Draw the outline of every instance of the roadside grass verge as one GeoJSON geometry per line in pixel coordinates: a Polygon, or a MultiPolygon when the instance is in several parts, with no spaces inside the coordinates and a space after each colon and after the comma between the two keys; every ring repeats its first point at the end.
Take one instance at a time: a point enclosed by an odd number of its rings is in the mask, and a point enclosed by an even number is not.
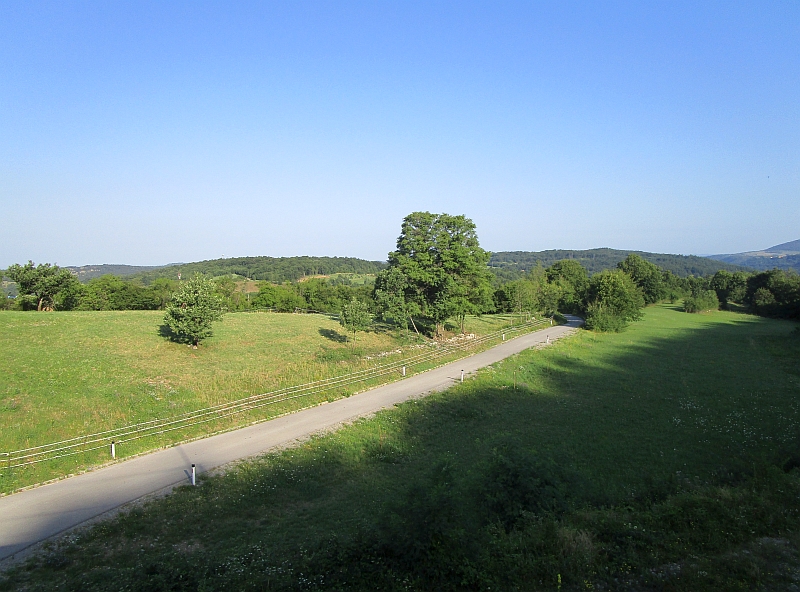
{"type": "Polygon", "coordinates": [[[618,335],[585,332],[541,350],[523,352],[442,393],[412,401],[296,447],[231,467],[226,475],[204,477],[199,488],[186,487],[49,546],[41,554],[2,575],[0,590],[183,590],[210,589],[269,590],[464,590],[783,590],[799,584],[800,511],[800,337],[791,323],[723,312],[690,316],[669,305],[646,308],[644,320],[618,335]]]}
{"type": "MultiPolygon", "coordinates": [[[[382,327],[360,333],[355,344],[348,343],[337,321],[329,316],[258,313],[228,315],[215,328],[215,334],[196,350],[169,341],[158,335],[162,313],[149,311],[48,313],[0,312],[0,453],[15,450],[179,414],[275,390],[363,370],[437,347],[429,341],[418,341],[382,327]]],[[[115,449],[119,458],[286,413],[327,400],[332,400],[400,377],[382,376],[171,432],[122,443],[115,449]]],[[[0,493],[75,472],[110,460],[110,447],[101,443],[101,449],[10,470],[0,455],[0,493]]],[[[510,316],[487,316],[469,319],[468,330],[481,336],[511,324],[510,316]]],[[[409,368],[409,373],[422,371],[435,363],[409,368]]]]}

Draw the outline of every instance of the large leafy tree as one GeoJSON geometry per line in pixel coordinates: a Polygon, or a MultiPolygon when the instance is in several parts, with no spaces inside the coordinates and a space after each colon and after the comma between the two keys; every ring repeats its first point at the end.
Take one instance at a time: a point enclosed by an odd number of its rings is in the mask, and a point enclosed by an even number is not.
{"type": "Polygon", "coordinates": [[[666,295],[662,271],[659,267],[652,263],[647,261],[637,254],[631,253],[622,261],[618,263],[618,268],[630,276],[642,292],[646,304],[651,304],[663,299],[666,295]]]}
{"type": "Polygon", "coordinates": [[[55,304],[55,298],[62,291],[79,282],[69,270],[48,263],[36,265],[30,260],[26,265],[13,264],[5,271],[5,275],[17,283],[19,293],[23,298],[32,300],[38,311],[54,309],[55,304]]]}
{"type": "Polygon", "coordinates": [[[409,309],[415,309],[435,323],[437,335],[441,335],[444,321],[451,317],[458,317],[462,327],[465,315],[483,312],[492,307],[491,274],[487,267],[490,254],[481,248],[478,241],[475,224],[463,215],[433,214],[429,212],[414,212],[403,220],[400,236],[397,241],[397,249],[389,254],[389,268],[404,277],[403,298],[409,309]]]}
{"type": "Polygon", "coordinates": [[[212,332],[212,322],[222,319],[223,311],[220,297],[215,294],[215,285],[213,281],[201,275],[197,275],[182,284],[178,290],[174,293],[165,313],[164,322],[180,340],[189,342],[196,348],[201,340],[211,336],[212,332]]]}

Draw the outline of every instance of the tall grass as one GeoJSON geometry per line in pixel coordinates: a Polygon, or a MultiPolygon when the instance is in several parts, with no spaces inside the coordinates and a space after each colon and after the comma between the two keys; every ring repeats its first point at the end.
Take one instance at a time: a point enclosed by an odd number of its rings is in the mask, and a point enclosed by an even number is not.
{"type": "Polygon", "coordinates": [[[6,574],[0,589],[137,590],[262,589],[699,590],[791,589],[799,570],[800,467],[800,339],[789,323],[724,312],[688,316],[672,306],[646,308],[645,319],[619,335],[586,332],[542,350],[524,352],[443,393],[407,403],[332,434],[230,469],[227,475],[204,478],[201,487],[184,489],[78,534],[6,574]]]}
{"type": "MultiPolygon", "coordinates": [[[[17,450],[147,421],[166,418],[250,396],[367,369],[437,347],[428,341],[420,343],[385,329],[360,334],[356,347],[350,347],[335,320],[322,315],[230,314],[217,327],[215,335],[195,350],[166,340],[158,334],[160,313],[143,311],[40,314],[7,312],[0,315],[0,452],[17,450]]],[[[350,394],[398,377],[384,375],[194,426],[117,445],[117,455],[122,457],[285,413],[350,394]]],[[[73,472],[110,459],[110,450],[104,448],[9,471],[0,457],[0,490],[7,492],[15,488],[73,472]]],[[[507,325],[511,320],[504,317],[470,318],[470,331],[485,333],[507,325]]],[[[408,370],[421,371],[438,362],[430,362],[408,370]]]]}

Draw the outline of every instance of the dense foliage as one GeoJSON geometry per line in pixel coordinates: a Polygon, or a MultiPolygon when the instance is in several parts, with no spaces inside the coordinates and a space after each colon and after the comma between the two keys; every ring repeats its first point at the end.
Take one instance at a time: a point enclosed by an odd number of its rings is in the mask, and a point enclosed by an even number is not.
{"type": "Polygon", "coordinates": [[[720,270],[709,280],[709,288],[715,291],[718,300],[720,305],[723,309],[728,309],[728,302],[736,302],[743,303],[745,299],[748,278],[748,274],[741,272],[731,273],[724,270],[720,270]]]}
{"type": "Polygon", "coordinates": [[[744,300],[756,314],[781,318],[800,319],[800,274],[794,271],[774,270],[754,274],[747,278],[744,300]]]}
{"type": "Polygon", "coordinates": [[[632,278],[621,270],[616,271],[604,271],[594,275],[591,280],[587,291],[585,308],[586,312],[586,327],[593,330],[618,332],[625,328],[629,322],[639,320],[641,316],[641,310],[646,304],[641,290],[637,287],[632,278]]]}
{"type": "Polygon", "coordinates": [[[48,263],[36,265],[31,261],[23,266],[14,263],[5,271],[5,275],[16,283],[20,297],[20,304],[23,309],[33,308],[39,311],[46,310],[52,310],[56,304],[56,297],[63,291],[71,288],[78,283],[70,271],[48,263]]]}
{"type": "Polygon", "coordinates": [[[183,284],[173,295],[170,302],[167,306],[164,318],[164,322],[176,339],[190,343],[196,348],[201,340],[211,336],[213,322],[221,319],[223,315],[223,309],[221,300],[215,293],[213,281],[199,274],[183,284]]]}
{"type": "Polygon", "coordinates": [[[347,331],[353,333],[353,343],[355,344],[357,332],[367,330],[370,326],[372,322],[372,316],[366,303],[353,297],[349,302],[344,305],[339,315],[339,321],[341,326],[347,331]]]}
{"type": "MultiPolygon", "coordinates": [[[[492,307],[491,274],[487,267],[489,254],[480,247],[474,223],[463,215],[433,214],[426,212],[414,212],[403,220],[400,235],[397,240],[397,249],[389,254],[389,270],[401,276],[402,281],[392,283],[393,288],[399,291],[393,297],[402,298],[407,307],[433,322],[436,334],[441,336],[444,321],[455,316],[463,327],[464,317],[468,314],[476,314],[490,311],[492,307]]],[[[385,294],[390,285],[382,278],[379,288],[385,294]]],[[[398,314],[393,305],[392,314],[398,314]]]]}
{"type": "Polygon", "coordinates": [[[664,284],[663,271],[656,265],[644,259],[637,254],[631,253],[621,262],[616,266],[631,278],[641,291],[645,304],[652,304],[660,301],[665,298],[666,292],[664,284]]]}
{"type": "Polygon", "coordinates": [[[697,290],[684,299],[684,311],[690,313],[698,313],[716,310],[720,307],[720,302],[714,290],[697,290]]]}

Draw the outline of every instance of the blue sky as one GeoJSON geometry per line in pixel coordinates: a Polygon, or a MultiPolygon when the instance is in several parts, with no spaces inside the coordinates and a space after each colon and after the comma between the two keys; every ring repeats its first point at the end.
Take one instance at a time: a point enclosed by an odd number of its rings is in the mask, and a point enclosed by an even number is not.
{"type": "Polygon", "coordinates": [[[103,263],[156,264],[231,256],[335,255],[382,259],[393,249],[403,217],[416,209],[466,215],[475,221],[483,247],[492,251],[608,247],[678,253],[716,253],[752,250],[800,238],[800,8],[797,2],[574,2],[374,2],[114,2],[0,2],[0,266],[30,260],[70,265],[103,263]]]}

